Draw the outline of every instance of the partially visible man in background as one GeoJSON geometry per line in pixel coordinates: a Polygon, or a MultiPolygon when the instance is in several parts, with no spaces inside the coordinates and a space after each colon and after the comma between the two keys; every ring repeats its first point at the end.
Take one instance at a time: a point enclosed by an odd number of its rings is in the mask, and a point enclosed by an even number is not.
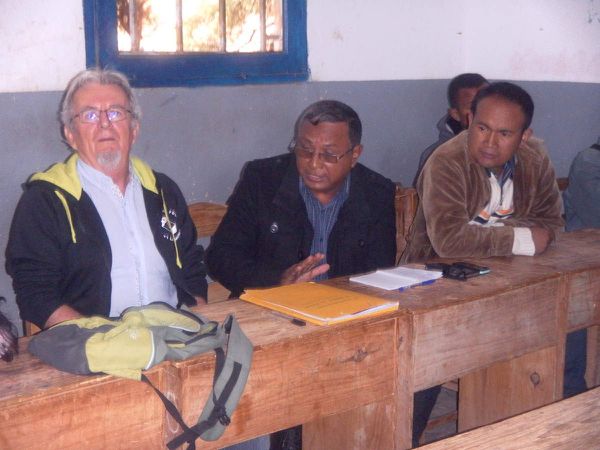
{"type": "Polygon", "coordinates": [[[478,91],[489,84],[487,80],[481,75],[476,73],[463,73],[452,79],[447,89],[448,111],[438,122],[436,126],[439,132],[439,136],[438,141],[426,148],[421,154],[417,171],[412,185],[416,187],[416,183],[425,163],[432,153],[441,145],[464,130],[468,128],[471,109],[471,104],[478,91]]]}
{"type": "Polygon", "coordinates": [[[571,166],[569,174],[569,184],[563,195],[565,205],[566,225],[566,231],[572,231],[585,228],[600,228],[600,138],[597,143],[582,151],[576,156],[571,166]]]}

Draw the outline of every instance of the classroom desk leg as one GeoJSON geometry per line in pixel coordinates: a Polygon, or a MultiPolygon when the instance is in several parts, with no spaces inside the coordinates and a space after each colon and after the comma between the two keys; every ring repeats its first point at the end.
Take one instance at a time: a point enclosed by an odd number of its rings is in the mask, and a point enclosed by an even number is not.
{"type": "Polygon", "coordinates": [[[468,374],[460,379],[459,390],[458,431],[462,432],[480,426],[539,407],[560,399],[562,391],[562,359],[564,359],[564,351],[560,351],[561,345],[550,347],[515,358],[508,361],[497,363],[487,368],[468,374]]]}

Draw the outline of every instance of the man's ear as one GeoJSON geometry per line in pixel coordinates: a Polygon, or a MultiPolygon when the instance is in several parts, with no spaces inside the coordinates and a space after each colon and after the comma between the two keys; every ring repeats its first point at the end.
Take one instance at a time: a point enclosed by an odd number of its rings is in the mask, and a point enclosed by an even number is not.
{"type": "Polygon", "coordinates": [[[73,149],[73,150],[77,150],[75,146],[75,142],[72,130],[67,126],[65,126],[67,125],[63,126],[63,134],[69,147],[73,149]]]}
{"type": "Polygon", "coordinates": [[[528,128],[523,132],[522,136],[521,141],[523,144],[527,142],[531,136],[533,132],[534,131],[530,128],[528,128]]]}
{"type": "Polygon", "coordinates": [[[135,142],[139,133],[140,123],[138,120],[136,120],[132,122],[131,127],[131,144],[132,146],[135,142]]]}
{"type": "Polygon", "coordinates": [[[448,111],[448,115],[453,119],[458,122],[460,122],[460,116],[457,108],[449,108],[448,111]]]}
{"type": "Polygon", "coordinates": [[[351,165],[353,168],[356,164],[360,155],[361,155],[363,148],[362,144],[357,144],[353,149],[351,154],[352,158],[352,162],[351,165]]]}
{"type": "Polygon", "coordinates": [[[466,129],[470,128],[470,126],[472,122],[474,117],[472,111],[469,110],[467,114],[466,120],[467,124],[467,125],[466,129]]]}

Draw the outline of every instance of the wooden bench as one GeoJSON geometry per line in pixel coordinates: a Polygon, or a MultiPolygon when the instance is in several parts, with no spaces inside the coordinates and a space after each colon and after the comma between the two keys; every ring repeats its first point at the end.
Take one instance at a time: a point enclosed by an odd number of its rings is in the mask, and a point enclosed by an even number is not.
{"type": "Polygon", "coordinates": [[[397,248],[396,255],[396,262],[398,262],[403,252],[406,247],[410,229],[415,217],[419,201],[416,189],[409,187],[403,187],[397,182],[395,197],[396,225],[396,244],[397,248]]]}
{"type": "Polygon", "coordinates": [[[597,448],[600,441],[600,428],[597,424],[600,420],[600,387],[579,395],[490,425],[478,428],[468,432],[451,437],[423,447],[424,450],[456,450],[488,448],[509,449],[588,449],[597,448]]]}
{"type": "MultiPolygon", "coordinates": [[[[197,202],[188,205],[188,210],[196,228],[197,232],[199,238],[213,236],[217,229],[227,210],[227,205],[215,203],[203,202],[197,202]]],[[[228,299],[230,295],[230,291],[226,289],[223,285],[215,281],[211,281],[208,285],[208,290],[207,301],[210,303],[220,302],[228,299]]]]}

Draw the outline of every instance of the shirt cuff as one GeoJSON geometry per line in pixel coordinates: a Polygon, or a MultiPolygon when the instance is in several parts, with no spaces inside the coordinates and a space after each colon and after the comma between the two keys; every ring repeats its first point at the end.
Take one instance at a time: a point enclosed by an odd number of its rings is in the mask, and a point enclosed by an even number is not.
{"type": "Polygon", "coordinates": [[[512,252],[515,255],[533,256],[535,253],[535,245],[532,236],[531,229],[524,227],[514,227],[514,239],[513,243],[512,252]]]}

